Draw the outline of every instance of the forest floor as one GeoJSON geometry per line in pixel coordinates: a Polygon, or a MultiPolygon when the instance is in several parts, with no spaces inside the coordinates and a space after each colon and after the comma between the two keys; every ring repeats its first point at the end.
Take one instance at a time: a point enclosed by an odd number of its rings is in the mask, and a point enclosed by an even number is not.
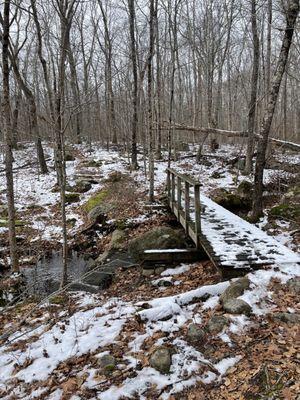
{"type": "MultiPolygon", "coordinates": [[[[239,298],[251,305],[251,315],[236,315],[225,313],[219,298],[232,282],[224,281],[208,260],[164,270],[160,275],[143,277],[139,266],[125,270],[119,269],[110,287],[98,294],[71,292],[54,301],[39,303],[29,297],[25,302],[3,309],[0,318],[0,333],[9,336],[2,340],[0,351],[0,397],[6,399],[127,399],[296,399],[300,391],[299,378],[299,306],[298,302],[300,266],[288,264],[269,266],[247,274],[250,285],[239,298]],[[168,348],[171,355],[170,374],[162,374],[150,366],[151,356],[161,347],[168,348]],[[204,336],[195,343],[190,340],[189,327],[192,322],[203,328],[204,336]],[[221,331],[210,330],[212,317],[224,317],[221,331]],[[103,370],[103,358],[109,354],[112,358],[112,370],[103,370]]],[[[113,229],[122,225],[128,226],[126,242],[157,226],[174,224],[172,217],[168,212],[149,208],[147,204],[147,181],[141,159],[139,171],[131,172],[126,157],[113,150],[109,152],[96,146],[77,145],[71,151],[75,159],[67,162],[68,185],[74,185],[82,175],[91,175],[96,182],[72,204],[67,205],[68,232],[70,247],[95,258],[107,248],[113,229]],[[104,191],[107,201],[114,206],[107,209],[109,229],[97,231],[93,237],[85,235],[85,229],[89,226],[86,205],[89,200],[104,191]],[[119,173],[127,178],[119,183],[119,173]],[[114,187],[113,193],[109,193],[108,187],[114,187]]],[[[51,147],[45,148],[50,171],[47,176],[37,175],[33,145],[26,145],[23,149],[15,152],[15,186],[18,227],[18,246],[22,266],[34,265],[39,258],[61,247],[60,209],[51,147]]],[[[299,221],[290,204],[282,204],[282,199],[299,181],[299,156],[279,153],[273,154],[271,167],[265,171],[265,215],[257,225],[294,251],[299,251],[299,221]],[[279,213],[268,212],[275,206],[279,206],[279,213]],[[289,211],[282,215],[282,205],[289,211]]],[[[224,145],[215,153],[205,152],[204,163],[198,164],[192,155],[195,151],[180,153],[180,159],[171,165],[178,170],[195,176],[202,184],[201,190],[210,197],[219,188],[234,190],[243,181],[252,179],[244,177],[233,162],[239,155],[234,146],[224,145]]],[[[9,262],[5,221],[5,175],[0,171],[0,202],[2,209],[0,229],[1,265],[4,271],[9,262]]],[[[158,203],[165,188],[167,161],[157,161],[155,173],[155,195],[158,203]]]]}

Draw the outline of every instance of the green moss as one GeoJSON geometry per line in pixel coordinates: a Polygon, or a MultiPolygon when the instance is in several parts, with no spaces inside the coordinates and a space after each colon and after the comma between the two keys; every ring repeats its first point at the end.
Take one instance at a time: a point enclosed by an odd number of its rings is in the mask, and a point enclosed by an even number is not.
{"type": "Polygon", "coordinates": [[[54,295],[49,298],[50,305],[51,304],[61,305],[65,304],[66,300],[65,296],[59,295],[54,295]]]}
{"type": "Polygon", "coordinates": [[[94,208],[97,206],[100,206],[107,198],[109,193],[108,190],[104,190],[104,189],[90,197],[88,201],[85,203],[84,208],[87,213],[88,213],[94,208]]]}
{"type": "Polygon", "coordinates": [[[271,209],[270,208],[269,214],[274,217],[278,217],[290,219],[296,219],[300,218],[300,205],[285,204],[281,204],[276,206],[271,209]]]}
{"type": "MultiPolygon", "coordinates": [[[[26,221],[16,220],[15,222],[15,226],[18,227],[26,225],[27,223],[26,221]]],[[[4,219],[0,219],[0,227],[8,227],[8,220],[4,219]]]]}

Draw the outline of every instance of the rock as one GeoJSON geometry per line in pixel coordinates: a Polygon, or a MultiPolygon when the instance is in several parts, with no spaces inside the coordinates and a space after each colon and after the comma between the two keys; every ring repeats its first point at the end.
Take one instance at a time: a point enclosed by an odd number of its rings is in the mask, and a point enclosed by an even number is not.
{"type": "Polygon", "coordinates": [[[295,278],[290,279],[287,283],[288,288],[296,294],[300,294],[300,278],[297,277],[295,278]]]}
{"type": "Polygon", "coordinates": [[[96,206],[88,213],[88,217],[90,221],[95,223],[104,224],[107,218],[105,213],[103,213],[102,207],[98,206],[96,206]]]}
{"type": "Polygon", "coordinates": [[[89,275],[83,279],[83,282],[88,285],[92,285],[97,287],[102,290],[108,289],[113,280],[114,270],[110,268],[105,268],[105,272],[97,271],[93,272],[89,275]]]}
{"type": "Polygon", "coordinates": [[[206,326],[206,329],[211,333],[218,333],[222,331],[224,327],[228,325],[229,323],[228,319],[226,317],[222,316],[212,316],[210,320],[208,322],[206,326]]]}
{"type": "Polygon", "coordinates": [[[212,199],[218,204],[232,212],[241,211],[247,211],[251,209],[251,196],[245,197],[238,193],[229,192],[228,190],[222,188],[218,188],[218,189],[213,190],[211,194],[212,199]]]}
{"type": "Polygon", "coordinates": [[[109,354],[102,356],[99,360],[98,365],[99,363],[99,366],[104,373],[107,374],[111,373],[115,369],[116,365],[116,361],[115,357],[109,354]]]}
{"type": "Polygon", "coordinates": [[[99,207],[99,212],[103,213],[103,214],[108,212],[111,207],[110,206],[107,201],[106,202],[109,193],[107,189],[102,189],[102,190],[92,195],[86,203],[85,202],[84,209],[89,215],[91,211],[97,207],[99,207]]]}
{"type": "Polygon", "coordinates": [[[189,144],[185,142],[181,141],[179,141],[175,143],[175,150],[178,151],[189,151],[189,144]]]}
{"type": "Polygon", "coordinates": [[[166,268],[162,266],[163,267],[159,267],[155,268],[155,274],[158,275],[159,275],[166,270],[166,268]]]}
{"type": "Polygon", "coordinates": [[[159,281],[157,284],[157,286],[162,287],[168,287],[173,286],[173,282],[168,280],[162,280],[164,279],[160,280],[159,281]]]}
{"type": "Polygon", "coordinates": [[[179,234],[178,232],[171,228],[162,226],[151,230],[140,236],[132,240],[129,244],[129,251],[133,258],[140,259],[142,255],[145,250],[154,249],[176,249],[185,247],[185,240],[184,236],[179,234]]]}
{"type": "Polygon", "coordinates": [[[79,193],[66,193],[65,196],[66,204],[70,204],[75,203],[80,201],[80,197],[79,193]]]}
{"type": "Polygon", "coordinates": [[[143,269],[142,272],[142,276],[147,277],[148,277],[152,276],[155,272],[155,270],[153,269],[143,269]]]}
{"type": "Polygon", "coordinates": [[[224,174],[221,173],[217,171],[215,171],[211,174],[211,178],[215,179],[219,179],[224,177],[224,174]]]}
{"type": "Polygon", "coordinates": [[[122,245],[125,240],[127,236],[125,232],[122,230],[116,229],[113,233],[111,238],[110,245],[110,249],[114,249],[117,250],[122,248],[122,245]]]}
{"type": "Polygon", "coordinates": [[[238,185],[236,192],[237,191],[238,195],[239,194],[243,197],[249,197],[250,195],[252,196],[253,189],[253,185],[251,182],[244,180],[238,185]]]}
{"type": "Polygon", "coordinates": [[[75,186],[73,188],[74,191],[78,193],[85,193],[89,191],[91,189],[92,185],[89,181],[85,180],[78,180],[77,182],[76,180],[75,186]]]}
{"type": "Polygon", "coordinates": [[[248,278],[244,277],[232,282],[231,283],[228,288],[224,291],[220,297],[220,300],[223,304],[229,300],[234,299],[240,296],[244,293],[244,291],[250,287],[250,282],[248,278]]]}
{"type": "Polygon", "coordinates": [[[244,314],[248,316],[250,315],[252,310],[250,305],[248,303],[241,299],[238,299],[232,298],[223,303],[223,309],[227,312],[233,314],[244,314]]]}
{"type": "Polygon", "coordinates": [[[278,320],[285,323],[292,324],[299,324],[300,322],[300,314],[294,313],[281,312],[277,312],[272,315],[272,317],[273,319],[278,320]]]}
{"type": "Polygon", "coordinates": [[[94,286],[81,282],[74,282],[68,287],[68,291],[84,291],[90,293],[98,293],[99,291],[98,287],[94,286]]]}
{"type": "Polygon", "coordinates": [[[187,333],[187,339],[191,342],[203,343],[203,342],[205,338],[205,331],[197,324],[193,323],[189,325],[187,333]]]}
{"type": "Polygon", "coordinates": [[[106,180],[105,182],[115,183],[127,178],[128,177],[127,175],[122,173],[118,171],[115,171],[111,173],[110,174],[106,180]]]}
{"type": "Polygon", "coordinates": [[[151,366],[151,367],[164,374],[168,374],[170,371],[171,366],[172,362],[172,353],[170,349],[165,347],[161,347],[161,348],[156,349],[151,356],[149,361],[151,366]]]}

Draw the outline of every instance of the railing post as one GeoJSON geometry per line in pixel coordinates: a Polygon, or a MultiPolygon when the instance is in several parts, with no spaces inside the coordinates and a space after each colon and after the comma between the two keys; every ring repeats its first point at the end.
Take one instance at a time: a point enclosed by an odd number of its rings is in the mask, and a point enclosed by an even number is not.
{"type": "Polygon", "coordinates": [[[194,197],[195,217],[195,232],[197,240],[197,249],[200,245],[199,238],[199,236],[201,232],[201,214],[200,195],[200,186],[199,184],[195,184],[194,187],[194,197]]]}
{"type": "Polygon", "coordinates": [[[185,228],[187,235],[188,233],[190,217],[190,186],[189,182],[185,181],[185,228]]]}
{"type": "Polygon", "coordinates": [[[171,187],[170,176],[170,172],[168,168],[167,171],[167,190],[168,202],[170,206],[171,198],[171,187]]]}
{"type": "Polygon", "coordinates": [[[179,218],[181,207],[181,179],[178,175],[177,180],[177,200],[178,212],[178,216],[179,218]]]}
{"type": "Polygon", "coordinates": [[[172,210],[174,210],[175,196],[175,176],[172,172],[171,174],[171,194],[172,206],[172,210]]]}

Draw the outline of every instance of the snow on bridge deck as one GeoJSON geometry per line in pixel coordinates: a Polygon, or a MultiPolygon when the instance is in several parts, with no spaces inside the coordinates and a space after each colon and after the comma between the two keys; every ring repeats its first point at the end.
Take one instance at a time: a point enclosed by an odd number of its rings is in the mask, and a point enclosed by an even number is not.
{"type": "Polygon", "coordinates": [[[206,196],[201,194],[199,199],[204,210],[201,214],[201,228],[200,241],[210,252],[212,257],[217,264],[224,267],[229,266],[237,268],[244,268],[253,265],[258,265],[290,263],[300,262],[300,255],[292,251],[264,232],[260,229],[244,220],[217,204],[206,196]]]}
{"type": "Polygon", "coordinates": [[[168,186],[168,201],[171,208],[188,235],[192,238],[197,247],[202,246],[212,261],[218,267],[248,268],[254,266],[276,264],[300,263],[300,255],[292,251],[254,225],[244,220],[216,203],[203,194],[200,194],[200,183],[188,176],[181,174],[168,167],[167,188],[168,186]]]}

